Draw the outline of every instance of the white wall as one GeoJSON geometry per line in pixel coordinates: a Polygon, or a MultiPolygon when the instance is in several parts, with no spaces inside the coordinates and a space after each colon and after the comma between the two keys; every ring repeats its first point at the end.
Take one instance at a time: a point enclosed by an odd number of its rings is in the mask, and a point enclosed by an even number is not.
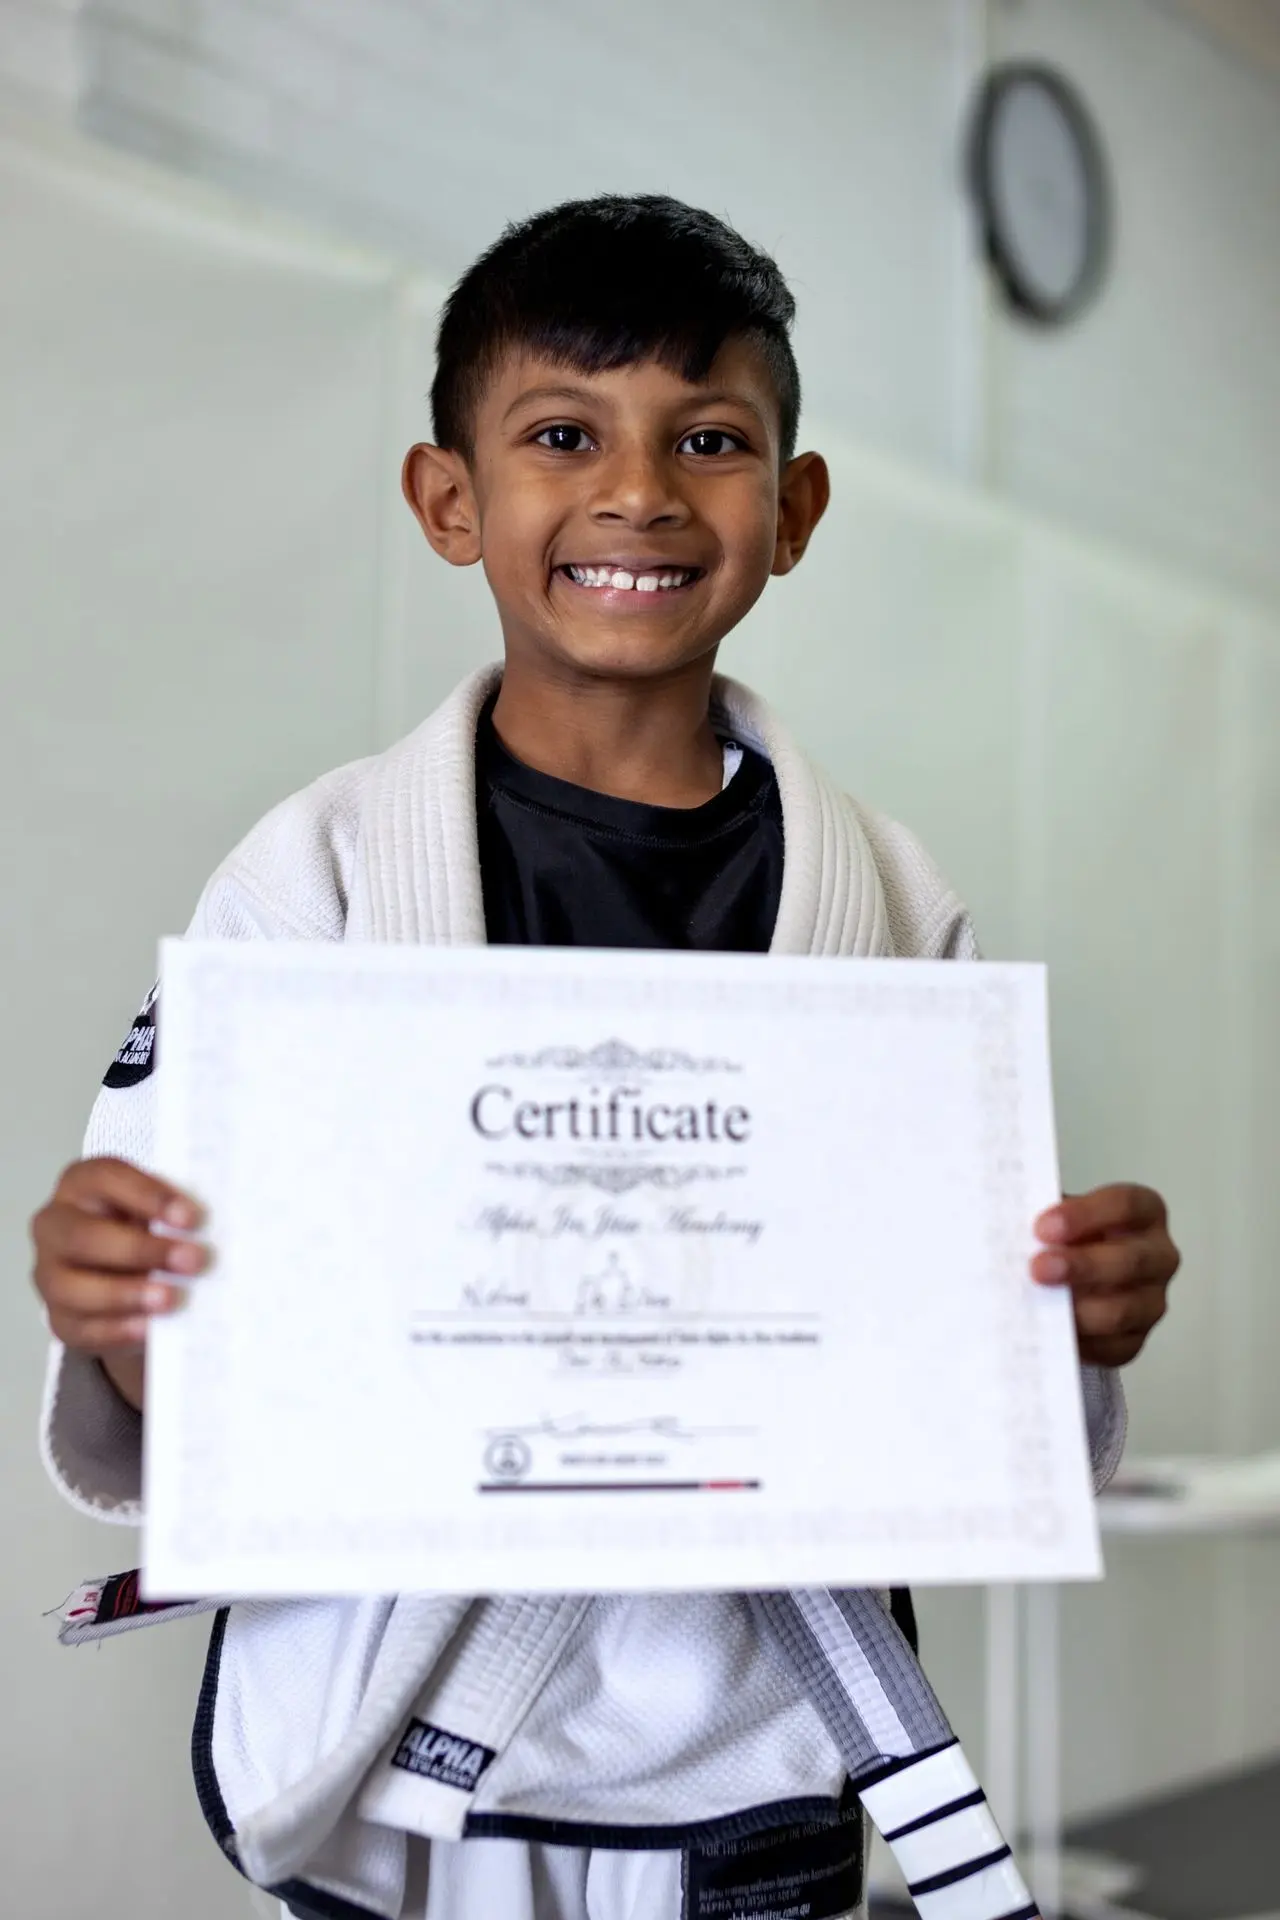
{"type": "Polygon", "coordinates": [[[0,504],[0,812],[4,825],[0,974],[7,1013],[8,1090],[0,1162],[0,1246],[4,1247],[2,1525],[7,1565],[0,1636],[5,1714],[0,1750],[6,1910],[33,1920],[67,1920],[78,1912],[210,1920],[245,1904],[202,1826],[190,1784],[187,1745],[205,1631],[197,1624],[70,1655],[42,1617],[81,1578],[135,1564],[136,1539],[77,1518],[51,1495],[31,1449],[45,1342],[25,1284],[24,1218],[77,1146],[88,1099],[153,972],[156,933],[184,925],[203,875],[275,796],[373,744],[388,295],[385,270],[205,212],[80,153],[68,160],[0,143],[0,216],[6,270],[0,288],[0,504]]]}
{"type": "MultiPolygon", "coordinates": [[[[111,7],[0,0],[0,71],[46,108],[41,125],[11,110],[0,166],[5,272],[0,287],[0,770],[6,819],[3,947],[15,1088],[0,1165],[0,1230],[15,1278],[6,1317],[4,1529],[23,1571],[5,1590],[4,1689],[27,1730],[1,1742],[15,1909],[56,1920],[96,1898],[105,1911],[208,1920],[243,1903],[194,1814],[184,1755],[201,1634],[177,1629],[75,1656],[55,1649],[40,1615],[83,1573],[126,1562],[132,1542],[66,1515],[42,1485],[30,1446],[42,1343],[21,1284],[23,1220],[74,1143],[93,1084],[151,976],[154,937],[181,925],[207,870],[270,798],[407,727],[496,642],[481,580],[433,564],[395,494],[400,449],[423,431],[438,290],[505,219],[562,192],[657,184],[722,207],[778,252],[802,303],[809,438],[832,452],[836,504],[806,566],[772,589],[725,659],[775,697],[834,771],[917,828],[972,901],[989,951],[1050,958],[1066,1179],[1135,1175],[1166,1186],[1188,1258],[1171,1319],[1131,1377],[1136,1446],[1280,1443],[1271,1382],[1280,1324],[1270,1270],[1280,1083],[1277,726],[1280,715],[1280,574],[1265,512],[1280,483],[1280,392],[1269,338],[1280,303],[1280,127],[1275,94],[1147,0],[1030,0],[982,9],[884,1],[697,9],[684,62],[663,61],[660,5],[634,40],[619,14],[570,5],[505,11],[386,0],[119,0],[111,7]],[[997,50],[1049,52],[1086,83],[1115,154],[1122,214],[1118,275],[1095,314],[1063,338],[1024,334],[988,311],[954,177],[957,102],[985,33],[997,50]],[[314,230],[390,230],[427,274],[295,232],[255,209],[262,198],[304,209],[314,230]],[[71,114],[165,157],[165,175],[50,129],[71,114]],[[90,1763],[67,1774],[67,1728],[90,1763]],[[364,52],[334,52],[359,23],[364,52]],[[403,183],[395,223],[383,188],[403,183]]],[[[1280,1588],[1276,1547],[1114,1547],[1106,1586],[1070,1595],[1066,1615],[1067,1791],[1083,1808],[1280,1744],[1280,1688],[1268,1650],[1280,1588]]],[[[950,1592],[923,1602],[931,1667],[967,1738],[981,1739],[977,1598],[950,1592]]]]}

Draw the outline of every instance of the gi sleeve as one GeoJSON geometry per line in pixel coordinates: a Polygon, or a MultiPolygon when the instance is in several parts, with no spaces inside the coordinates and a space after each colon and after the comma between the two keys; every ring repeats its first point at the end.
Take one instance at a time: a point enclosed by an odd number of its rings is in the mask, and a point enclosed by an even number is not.
{"type": "Polygon", "coordinates": [[[1081,1368],[1084,1408],[1095,1492],[1100,1492],[1114,1476],[1123,1452],[1127,1430],[1127,1410],[1122,1382],[1117,1370],[1085,1364],[1081,1368]]]}

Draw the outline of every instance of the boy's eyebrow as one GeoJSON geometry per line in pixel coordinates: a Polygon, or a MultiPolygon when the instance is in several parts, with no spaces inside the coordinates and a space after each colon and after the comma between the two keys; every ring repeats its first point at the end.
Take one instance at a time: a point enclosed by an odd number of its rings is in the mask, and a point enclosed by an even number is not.
{"type": "MultiPolygon", "coordinates": [[[[504,425],[516,411],[531,403],[552,400],[600,403],[603,397],[598,390],[567,384],[546,384],[522,391],[509,405],[502,418],[504,425]]],[[[706,407],[727,404],[739,406],[754,416],[762,426],[767,424],[766,417],[755,403],[739,391],[723,390],[694,390],[677,406],[706,407]]]]}
{"type": "Polygon", "coordinates": [[[751,414],[763,425],[767,424],[766,416],[752,400],[741,392],[725,389],[723,390],[700,391],[690,397],[689,404],[708,407],[726,404],[739,406],[751,414]]]}
{"type": "Polygon", "coordinates": [[[553,384],[540,386],[525,390],[514,399],[503,415],[504,424],[518,409],[532,402],[547,400],[561,400],[578,401],[599,400],[601,395],[579,386],[553,384]]]}

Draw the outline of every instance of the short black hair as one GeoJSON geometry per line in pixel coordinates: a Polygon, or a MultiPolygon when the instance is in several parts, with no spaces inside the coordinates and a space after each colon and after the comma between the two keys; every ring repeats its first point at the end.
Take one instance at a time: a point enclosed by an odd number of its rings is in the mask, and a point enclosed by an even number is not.
{"type": "Polygon", "coordinates": [[[605,196],[564,203],[507,228],[460,280],[447,301],[437,334],[437,369],[430,397],[437,444],[473,457],[475,416],[486,384],[503,354],[522,347],[584,373],[595,373],[655,359],[691,382],[704,380],[720,350],[730,338],[745,338],[759,349],[771,376],[779,402],[783,460],[794,454],[800,409],[800,380],[789,337],[796,302],[775,262],[715,216],[663,195],[605,196]]]}

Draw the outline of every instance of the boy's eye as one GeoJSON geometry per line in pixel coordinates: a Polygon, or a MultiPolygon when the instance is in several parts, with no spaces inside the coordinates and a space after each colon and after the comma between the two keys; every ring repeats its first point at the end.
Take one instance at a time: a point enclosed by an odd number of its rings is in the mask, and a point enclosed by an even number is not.
{"type": "Polygon", "coordinates": [[[545,429],[536,436],[536,443],[558,452],[573,453],[586,450],[593,444],[585,430],[580,427],[565,423],[557,423],[545,429]]]}
{"type": "Polygon", "coordinates": [[[742,451],[746,443],[739,437],[720,429],[698,429],[686,436],[680,443],[677,452],[706,457],[722,456],[727,453],[742,451]]]}

